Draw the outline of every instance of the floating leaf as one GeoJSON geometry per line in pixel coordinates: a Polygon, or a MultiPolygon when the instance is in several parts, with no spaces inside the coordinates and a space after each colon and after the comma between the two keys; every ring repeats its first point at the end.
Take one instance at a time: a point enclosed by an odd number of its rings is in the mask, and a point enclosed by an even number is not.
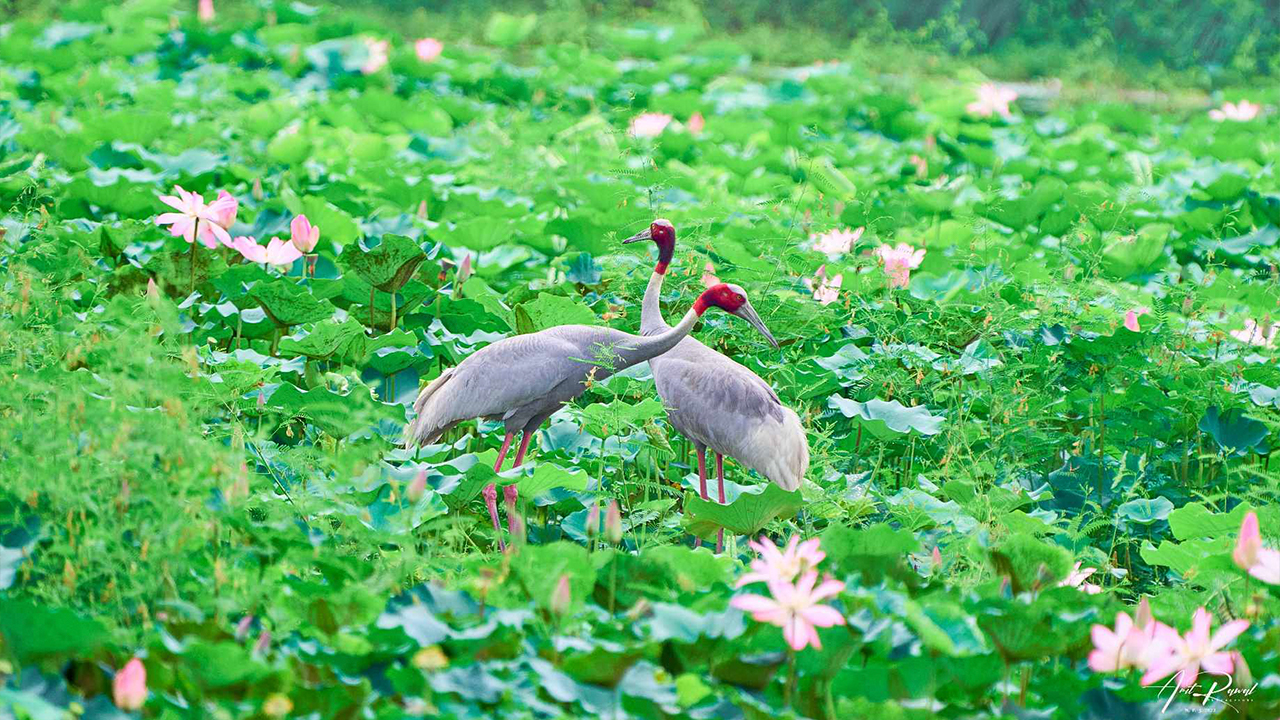
{"type": "Polygon", "coordinates": [[[388,234],[383,236],[380,244],[371,250],[366,250],[358,245],[347,246],[339,257],[339,264],[353,272],[366,282],[384,292],[396,292],[410,280],[417,268],[427,257],[417,242],[403,235],[388,234]]]}
{"type": "Polygon", "coordinates": [[[760,493],[742,492],[731,504],[723,505],[702,499],[694,495],[686,495],[685,503],[686,513],[685,523],[691,533],[704,538],[714,536],[720,527],[740,535],[755,535],[774,518],[789,518],[805,506],[799,491],[788,492],[770,483],[760,493]]]}

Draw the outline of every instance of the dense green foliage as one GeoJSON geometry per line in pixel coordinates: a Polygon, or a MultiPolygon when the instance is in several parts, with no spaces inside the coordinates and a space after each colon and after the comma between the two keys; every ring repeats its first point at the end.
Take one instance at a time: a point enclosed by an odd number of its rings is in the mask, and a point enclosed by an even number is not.
{"type": "MultiPolygon", "coordinates": [[[[484,46],[445,41],[441,57],[421,62],[409,38],[372,16],[283,2],[233,6],[208,24],[168,0],[84,1],[0,27],[0,510],[0,718],[113,717],[111,674],[137,655],[147,666],[147,717],[769,717],[1157,717],[1170,692],[1087,669],[1091,629],[1147,596],[1157,618],[1185,632],[1196,607],[1251,623],[1235,643],[1259,688],[1233,703],[1249,717],[1274,719],[1280,694],[1280,593],[1232,564],[1237,529],[1250,509],[1275,548],[1280,478],[1267,464],[1280,416],[1280,372],[1268,333],[1279,298],[1280,187],[1275,113],[1238,123],[1129,105],[1060,102],[1028,92],[1008,118],[965,111],[983,77],[969,68],[931,79],[876,74],[858,57],[794,67],[757,65],[739,42],[707,38],[700,23],[590,27],[591,43],[567,43],[548,17],[495,15],[483,27],[484,46]],[[643,366],[600,383],[538,433],[529,465],[498,480],[520,486],[528,539],[501,555],[480,498],[503,434],[497,423],[463,424],[444,444],[413,452],[398,446],[418,388],[481,346],[511,334],[578,321],[636,331],[652,251],[618,243],[659,215],[675,222],[680,242],[662,300],[669,320],[686,311],[708,271],[743,286],[783,347],[773,350],[738,320],[708,313],[696,336],[764,376],[807,425],[813,461],[801,490],[786,494],[729,462],[729,506],[698,502],[689,444],[670,430],[643,366]],[[790,652],[780,631],[728,606],[755,535],[821,537],[845,625],[819,630],[823,648],[790,652]],[[314,278],[243,262],[233,250],[190,245],[154,224],[175,183],[211,199],[223,188],[241,201],[233,236],[288,237],[290,218],[303,213],[322,229],[314,278]],[[906,287],[891,287],[874,249],[903,242],[927,252],[906,287]],[[587,535],[589,508],[616,499],[624,509],[621,547],[587,535]],[[818,253],[814,235],[865,227],[848,252],[818,253]],[[644,111],[675,116],[655,138],[634,137],[627,128],[644,111]],[[1076,562],[1096,569],[1097,595],[1063,584],[1076,562]],[[391,40],[389,64],[366,73],[368,38],[391,40]],[[817,303],[807,283],[840,276],[835,302],[817,303]],[[726,553],[693,545],[728,527],[726,553]],[[562,577],[571,589],[567,608],[552,600],[562,577]]],[[[1280,93],[1253,88],[1248,99],[1274,105],[1280,93]]]]}

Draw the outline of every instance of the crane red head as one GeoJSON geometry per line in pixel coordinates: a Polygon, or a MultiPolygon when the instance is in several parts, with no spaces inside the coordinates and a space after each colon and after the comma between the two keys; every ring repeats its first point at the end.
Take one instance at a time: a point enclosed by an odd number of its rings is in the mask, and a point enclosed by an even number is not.
{"type": "Polygon", "coordinates": [[[748,300],[745,291],[738,285],[721,283],[707,288],[694,303],[693,310],[700,316],[710,307],[717,307],[748,322],[764,336],[775,349],[778,344],[748,300]]]}
{"type": "Polygon", "coordinates": [[[653,272],[664,275],[674,254],[676,233],[673,224],[665,219],[655,219],[648,228],[624,240],[624,244],[647,240],[652,241],[658,248],[658,261],[653,272]]]}

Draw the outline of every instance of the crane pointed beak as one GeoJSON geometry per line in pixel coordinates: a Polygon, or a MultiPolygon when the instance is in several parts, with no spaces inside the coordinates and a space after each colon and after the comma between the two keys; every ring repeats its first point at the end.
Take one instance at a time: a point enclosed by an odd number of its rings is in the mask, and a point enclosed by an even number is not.
{"type": "Polygon", "coordinates": [[[764,336],[771,346],[776,349],[779,345],[753,307],[747,302],[742,305],[734,314],[745,320],[764,336]]]}
{"type": "Polygon", "coordinates": [[[628,244],[641,241],[651,240],[651,230],[647,228],[642,231],[632,236],[627,238],[622,241],[623,244],[628,244]]]}

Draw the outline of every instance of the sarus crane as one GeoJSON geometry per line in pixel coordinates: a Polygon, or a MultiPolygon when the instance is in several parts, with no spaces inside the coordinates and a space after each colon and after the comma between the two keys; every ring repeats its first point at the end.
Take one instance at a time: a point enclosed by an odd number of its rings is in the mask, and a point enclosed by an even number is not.
{"type": "MultiPolygon", "coordinates": [[[[500,340],[473,353],[456,366],[444,372],[421,390],[414,406],[416,416],[405,433],[407,447],[433,444],[445,431],[466,420],[481,418],[503,421],[506,432],[494,469],[499,472],[516,433],[523,433],[512,467],[520,467],[532,436],[542,424],[565,403],[583,393],[588,384],[665,353],[689,335],[707,308],[716,307],[743,319],[767,335],[767,330],[742,289],[736,285],[718,284],[703,291],[677,326],[643,336],[599,326],[565,325],[500,340]]],[[[505,549],[497,513],[496,484],[491,483],[482,492],[501,548],[505,549]]],[[[508,486],[504,492],[511,507],[516,498],[515,486],[508,486]]]]}
{"type": "MultiPolygon", "coordinates": [[[[796,413],[782,404],[772,387],[749,369],[690,337],[681,340],[669,351],[649,361],[658,393],[666,407],[670,424],[695,443],[701,497],[709,501],[705,454],[708,447],[715,453],[719,503],[726,503],[723,458],[729,456],[789,492],[798,488],[809,466],[809,453],[806,433],[796,413]]],[[[661,314],[660,297],[664,277],[674,253],[676,232],[671,222],[658,218],[646,229],[622,242],[652,241],[658,249],[658,260],[642,300],[641,335],[662,337],[671,331],[661,314]]],[[[764,327],[756,325],[776,349],[777,343],[764,327]]],[[[716,553],[723,551],[723,528],[718,535],[716,553]]]]}

